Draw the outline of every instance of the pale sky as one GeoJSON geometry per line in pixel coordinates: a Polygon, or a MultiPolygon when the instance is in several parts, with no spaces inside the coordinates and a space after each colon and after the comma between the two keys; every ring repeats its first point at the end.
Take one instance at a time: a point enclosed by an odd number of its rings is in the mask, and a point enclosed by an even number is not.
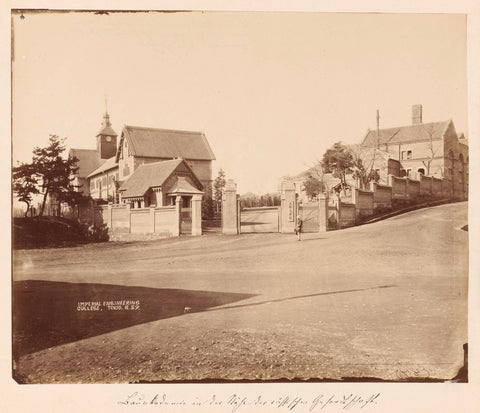
{"type": "Polygon", "coordinates": [[[108,16],[89,13],[43,13],[14,16],[13,108],[13,160],[29,161],[34,146],[46,144],[49,134],[67,137],[68,147],[93,149],[104,111],[106,94],[113,128],[120,135],[123,124],[200,131],[204,132],[216,156],[214,178],[219,168],[238,183],[239,193],[276,191],[281,176],[298,173],[310,166],[335,142],[358,143],[369,128],[376,128],[376,109],[380,110],[380,127],[390,127],[411,124],[411,105],[422,103],[424,122],[453,119],[457,131],[467,134],[466,16],[458,14],[381,14],[193,12],[188,13],[113,13],[108,16]]]}

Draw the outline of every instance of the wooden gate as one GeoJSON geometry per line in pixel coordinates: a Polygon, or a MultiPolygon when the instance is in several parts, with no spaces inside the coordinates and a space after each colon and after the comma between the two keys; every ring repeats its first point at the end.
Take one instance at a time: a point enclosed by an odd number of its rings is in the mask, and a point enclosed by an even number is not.
{"type": "Polygon", "coordinates": [[[299,204],[299,215],[303,222],[303,232],[319,232],[319,206],[317,202],[310,202],[306,203],[299,204]]]}
{"type": "Polygon", "coordinates": [[[279,207],[259,207],[255,208],[246,208],[240,211],[240,233],[256,233],[279,232],[279,207]]]}
{"type": "Polygon", "coordinates": [[[180,234],[192,234],[192,207],[191,203],[192,197],[182,196],[182,201],[180,211],[180,234]]]}

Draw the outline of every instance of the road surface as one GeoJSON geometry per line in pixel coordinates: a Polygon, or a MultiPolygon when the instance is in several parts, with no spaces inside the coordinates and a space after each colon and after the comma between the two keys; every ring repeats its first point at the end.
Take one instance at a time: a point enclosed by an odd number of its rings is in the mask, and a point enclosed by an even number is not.
{"type": "Polygon", "coordinates": [[[298,243],[294,234],[246,234],[238,236],[209,235],[147,242],[111,243],[56,249],[14,251],[14,319],[17,379],[26,382],[118,382],[215,379],[236,380],[379,378],[387,380],[448,379],[454,377],[463,364],[463,344],[467,342],[468,232],[460,229],[467,224],[467,205],[463,202],[422,209],[373,224],[325,233],[308,234],[298,243]],[[139,304],[139,309],[108,309],[103,302],[121,300],[139,304]],[[99,303],[103,311],[86,311],[84,306],[93,303],[99,303]]]}

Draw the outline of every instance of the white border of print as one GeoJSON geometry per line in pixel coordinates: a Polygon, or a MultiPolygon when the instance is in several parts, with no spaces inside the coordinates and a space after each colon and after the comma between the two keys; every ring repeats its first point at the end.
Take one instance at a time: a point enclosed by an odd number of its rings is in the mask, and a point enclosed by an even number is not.
{"type": "MultiPolygon", "coordinates": [[[[418,0],[414,2],[395,2],[391,0],[349,1],[331,1],[281,0],[273,2],[267,0],[247,1],[162,1],[92,0],[84,1],[26,0],[2,2],[0,18],[2,56],[0,81],[2,117],[0,124],[0,150],[4,159],[0,162],[1,180],[2,246],[1,253],[3,297],[0,301],[2,326],[0,362],[1,380],[0,411],[9,412],[114,412],[146,410],[151,411],[188,412],[195,411],[232,412],[235,406],[204,404],[196,409],[180,404],[176,406],[149,405],[126,406],[118,403],[134,392],[144,393],[146,397],[167,394],[170,400],[207,400],[214,394],[217,400],[227,400],[233,394],[255,400],[260,394],[264,400],[277,400],[288,396],[291,401],[296,397],[308,402],[298,404],[293,411],[309,411],[315,397],[321,394],[338,397],[351,394],[365,396],[381,393],[376,402],[360,410],[384,412],[434,412],[473,411],[480,406],[479,365],[478,361],[480,290],[478,282],[480,249],[478,235],[478,198],[480,115],[480,6],[476,0],[459,0],[455,2],[442,0],[418,0]],[[84,385],[17,385],[11,377],[11,315],[10,278],[11,271],[10,224],[10,89],[10,10],[22,8],[59,9],[93,9],[234,10],[277,11],[440,13],[456,13],[467,14],[469,110],[470,162],[470,180],[471,184],[469,225],[470,245],[469,329],[469,384],[389,384],[385,383],[253,384],[84,385]]],[[[253,405],[235,410],[242,412],[289,411],[274,404],[253,405]]],[[[324,411],[344,411],[344,404],[326,406],[324,411]]]]}

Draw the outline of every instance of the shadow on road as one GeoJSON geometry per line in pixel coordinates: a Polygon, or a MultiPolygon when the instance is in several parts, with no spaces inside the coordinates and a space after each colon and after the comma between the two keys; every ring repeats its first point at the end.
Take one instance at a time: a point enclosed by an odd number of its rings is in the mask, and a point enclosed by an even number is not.
{"type": "Polygon", "coordinates": [[[91,337],[136,325],[184,314],[186,308],[196,312],[253,297],[253,294],[247,294],[171,289],[162,289],[91,283],[74,283],[26,280],[13,283],[13,359],[48,348],[91,337]],[[121,309],[110,309],[102,304],[107,301],[121,301],[132,301],[128,305],[128,311],[123,303],[121,309]],[[79,302],[100,302],[100,307],[85,306],[79,307],[79,302]],[[135,309],[137,300],[140,308],[135,309]]]}
{"type": "Polygon", "coordinates": [[[304,295],[290,297],[264,301],[247,304],[234,305],[218,308],[213,308],[207,309],[204,311],[216,311],[237,308],[256,306],[267,304],[292,300],[304,298],[309,298],[318,296],[338,294],[371,290],[378,289],[399,287],[395,285],[385,285],[387,286],[369,287],[371,288],[355,289],[345,290],[319,293],[304,295]]]}

